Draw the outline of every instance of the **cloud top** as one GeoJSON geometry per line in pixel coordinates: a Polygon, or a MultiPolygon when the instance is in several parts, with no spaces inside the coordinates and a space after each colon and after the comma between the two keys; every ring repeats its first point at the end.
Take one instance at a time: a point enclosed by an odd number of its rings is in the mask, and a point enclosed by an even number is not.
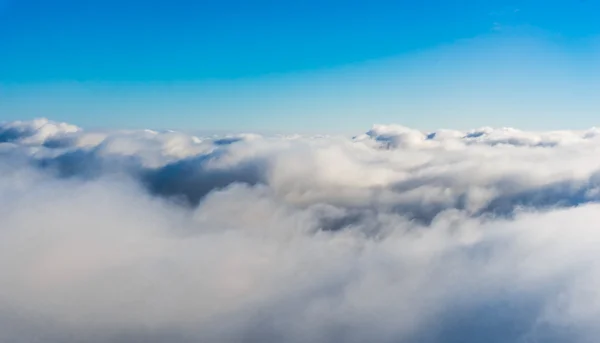
{"type": "Polygon", "coordinates": [[[594,342],[598,334],[600,269],[598,263],[600,178],[598,130],[541,132],[486,128],[469,131],[441,130],[426,133],[401,126],[376,125],[364,134],[351,138],[332,136],[305,137],[243,135],[196,137],[177,132],[135,131],[88,132],[72,125],[41,120],[0,124],[0,285],[0,341],[7,342],[322,342],[594,342]]]}

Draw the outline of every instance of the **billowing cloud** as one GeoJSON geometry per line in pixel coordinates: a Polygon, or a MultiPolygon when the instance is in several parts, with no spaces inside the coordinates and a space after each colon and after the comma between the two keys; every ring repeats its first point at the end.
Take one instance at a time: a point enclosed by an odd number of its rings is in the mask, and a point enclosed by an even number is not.
{"type": "Polygon", "coordinates": [[[135,131],[89,132],[67,124],[40,120],[2,124],[0,130],[0,342],[324,342],[594,342],[598,334],[600,270],[600,232],[595,223],[600,220],[600,137],[597,130],[545,132],[484,128],[466,132],[447,130],[423,132],[400,126],[377,126],[355,138],[333,137],[235,135],[219,137],[197,137],[175,132],[135,131]]]}

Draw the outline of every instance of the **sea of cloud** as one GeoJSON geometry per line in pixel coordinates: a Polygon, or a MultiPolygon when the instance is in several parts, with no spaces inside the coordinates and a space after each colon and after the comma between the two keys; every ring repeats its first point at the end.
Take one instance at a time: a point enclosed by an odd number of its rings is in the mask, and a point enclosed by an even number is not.
{"type": "Polygon", "coordinates": [[[400,126],[377,126],[357,137],[240,135],[199,137],[176,132],[134,131],[89,132],[72,125],[42,119],[0,124],[0,342],[17,343],[293,342],[455,343],[504,342],[596,342],[600,327],[600,130],[529,132],[506,128],[483,128],[466,132],[446,130],[425,133],[400,126]]]}

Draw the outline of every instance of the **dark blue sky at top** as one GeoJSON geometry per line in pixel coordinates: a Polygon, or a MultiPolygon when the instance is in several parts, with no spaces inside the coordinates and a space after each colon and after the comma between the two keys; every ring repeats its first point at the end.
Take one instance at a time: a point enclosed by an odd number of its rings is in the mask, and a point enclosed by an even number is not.
{"type": "Polygon", "coordinates": [[[272,73],[282,73],[319,69],[401,54],[475,36],[489,29],[496,16],[515,9],[531,12],[526,24],[547,27],[566,35],[581,35],[598,31],[598,4],[586,2],[520,1],[444,1],[436,0],[414,1],[318,1],[314,0],[292,1],[259,0],[251,1],[224,0],[220,1],[158,0],[144,1],[118,0],[0,0],[5,2],[0,15],[0,78],[6,82],[26,82],[64,80],[88,81],[167,81],[252,77],[272,73]]]}
{"type": "Polygon", "coordinates": [[[326,2],[316,1],[160,1],[21,0],[10,3],[0,25],[3,44],[3,77],[25,80],[70,79],[83,80],[167,80],[240,77],[325,67],[395,54],[407,49],[415,49],[441,40],[475,34],[485,22],[457,23],[448,18],[465,9],[438,2],[414,2],[420,5],[382,4],[353,1],[326,2]],[[430,5],[437,9],[427,17],[422,16],[430,5]],[[440,21],[451,24],[443,28],[433,24],[440,21]]]}

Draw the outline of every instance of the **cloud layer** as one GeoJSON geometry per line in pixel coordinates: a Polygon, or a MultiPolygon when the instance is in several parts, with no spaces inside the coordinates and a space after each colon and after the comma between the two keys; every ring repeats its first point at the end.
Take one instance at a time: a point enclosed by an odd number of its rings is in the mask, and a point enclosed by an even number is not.
{"type": "Polygon", "coordinates": [[[600,131],[525,132],[513,129],[484,128],[466,132],[443,130],[426,133],[399,126],[377,126],[357,137],[257,136],[196,137],[176,132],[134,131],[88,132],[71,125],[44,120],[1,124],[0,128],[0,342],[324,342],[596,342],[600,309],[600,233],[596,224],[600,219],[600,131]]]}

